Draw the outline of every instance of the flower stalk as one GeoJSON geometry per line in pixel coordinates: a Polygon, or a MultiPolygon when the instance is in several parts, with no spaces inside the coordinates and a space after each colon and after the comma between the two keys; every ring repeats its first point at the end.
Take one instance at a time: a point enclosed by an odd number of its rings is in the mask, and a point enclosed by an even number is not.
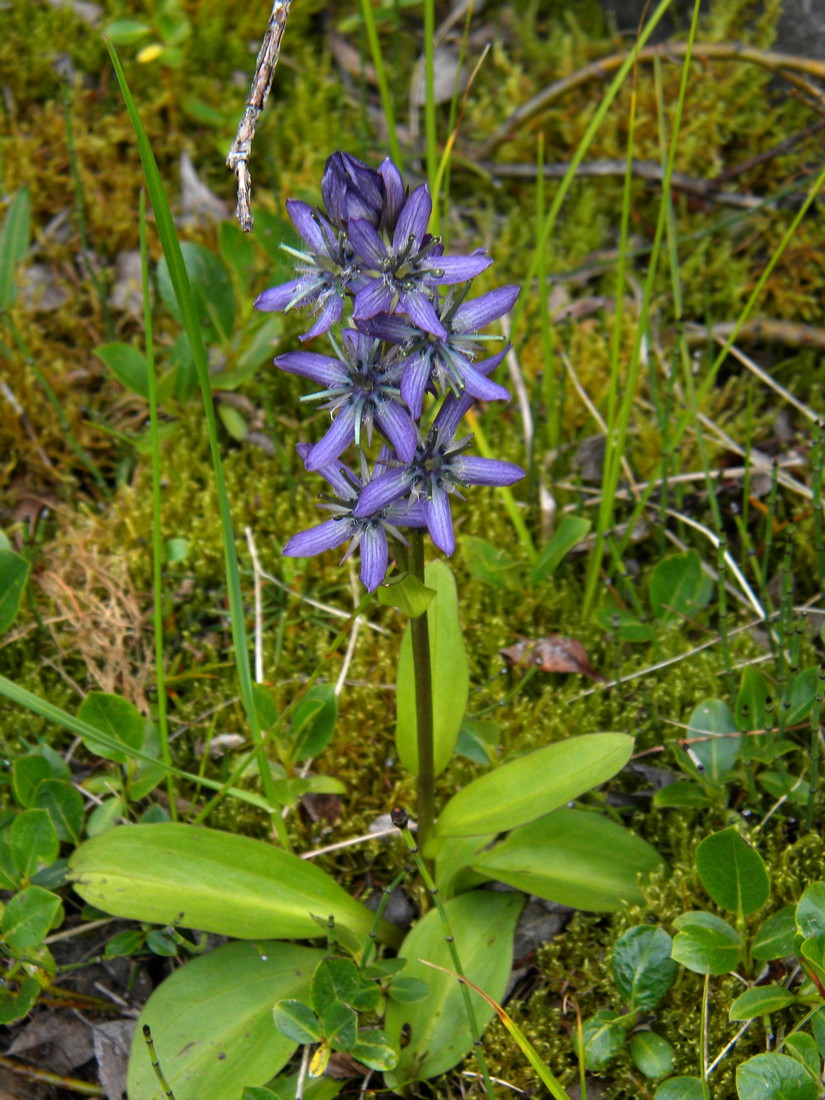
{"type": "MultiPolygon", "coordinates": [[[[410,620],[415,689],[418,768],[417,779],[417,812],[419,845],[423,850],[435,820],[433,692],[428,620],[427,610],[410,620]]],[[[423,586],[424,582],[424,544],[421,532],[414,532],[410,539],[410,546],[407,556],[410,572],[423,586]]]]}

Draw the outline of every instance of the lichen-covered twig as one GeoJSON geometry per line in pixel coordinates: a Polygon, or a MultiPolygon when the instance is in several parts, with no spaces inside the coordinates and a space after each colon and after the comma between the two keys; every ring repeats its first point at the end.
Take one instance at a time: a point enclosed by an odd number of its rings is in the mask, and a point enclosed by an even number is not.
{"type": "Polygon", "coordinates": [[[251,194],[251,179],[248,163],[251,146],[258,120],[268,97],[280,52],[281,44],[292,0],[274,0],[268,25],[256,62],[256,68],[245,110],[226,161],[227,167],[235,173],[237,180],[237,215],[243,232],[251,231],[253,224],[250,202],[251,194]]]}

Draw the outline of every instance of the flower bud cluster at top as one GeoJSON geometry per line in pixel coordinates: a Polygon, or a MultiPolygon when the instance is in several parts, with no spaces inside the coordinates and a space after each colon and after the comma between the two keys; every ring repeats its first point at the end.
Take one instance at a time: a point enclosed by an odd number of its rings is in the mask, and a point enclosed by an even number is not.
{"type": "Polygon", "coordinates": [[[426,528],[435,544],[449,556],[455,547],[449,496],[472,484],[506,486],[525,476],[521,468],[511,463],[466,454],[473,437],[455,438],[459,424],[474,400],[509,400],[509,392],[489,378],[508,350],[479,359],[484,339],[479,330],[509,311],[520,288],[507,285],[467,301],[471,281],[493,262],[482,249],[467,255],[445,255],[440,239],[426,232],[433,204],[426,183],[409,192],[396,166],[387,158],[376,172],[349,154],[337,152],[328,159],[322,181],[323,211],[297,200],[287,200],[288,213],[306,247],[301,251],[283,246],[295,259],[295,279],[262,292],[254,306],[264,311],[307,309],[314,321],[302,341],[328,332],[334,355],[305,351],[288,352],[274,359],[279,369],[307,378],[321,388],[301,400],[318,401],[331,412],[332,424],[319,443],[297,446],[307,470],[319,472],[333,489],[324,506],[331,518],[290,538],[282,552],[289,556],[311,556],[349,541],[346,557],[360,547],[362,581],[371,592],[385,579],[389,558],[388,536],[406,545],[403,528],[426,528]],[[425,395],[444,399],[429,428],[420,425],[425,395]],[[384,442],[372,466],[365,451],[376,430],[384,442]],[[341,456],[354,446],[357,470],[343,463],[341,456]],[[352,312],[338,339],[329,330],[344,321],[347,306],[352,312]]]}

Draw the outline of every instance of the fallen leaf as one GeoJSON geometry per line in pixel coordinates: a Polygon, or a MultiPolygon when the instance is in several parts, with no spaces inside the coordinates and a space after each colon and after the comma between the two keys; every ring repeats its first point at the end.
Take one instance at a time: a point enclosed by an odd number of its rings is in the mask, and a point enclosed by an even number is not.
{"type": "Polygon", "coordinates": [[[605,682],[606,678],[593,669],[582,644],[575,639],[557,635],[552,635],[536,640],[525,640],[500,651],[501,655],[516,664],[536,665],[541,671],[559,673],[581,673],[596,682],[605,682]]]}

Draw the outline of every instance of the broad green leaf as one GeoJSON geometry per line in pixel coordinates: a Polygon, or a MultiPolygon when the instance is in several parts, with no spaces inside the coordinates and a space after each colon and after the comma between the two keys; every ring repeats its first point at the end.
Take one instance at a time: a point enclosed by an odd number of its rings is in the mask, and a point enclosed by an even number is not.
{"type": "Polygon", "coordinates": [[[652,1031],[645,1030],[634,1033],[630,1038],[629,1047],[631,1056],[638,1069],[647,1077],[652,1080],[657,1080],[664,1077],[672,1071],[675,1060],[675,1050],[667,1040],[652,1031]]]}
{"type": "Polygon", "coordinates": [[[785,1051],[803,1065],[814,1080],[820,1080],[821,1062],[816,1042],[811,1034],[804,1032],[795,1032],[786,1038],[784,1046],[785,1051]]]}
{"type": "Polygon", "coordinates": [[[436,596],[435,590],[422,584],[416,577],[409,573],[391,576],[388,581],[379,587],[376,594],[379,602],[385,606],[396,608],[409,617],[417,617],[426,611],[436,596]]]}
{"type": "Polygon", "coordinates": [[[710,1093],[707,1086],[699,1078],[691,1076],[678,1076],[663,1082],[657,1089],[654,1095],[654,1100],[710,1100],[710,1093]]]}
{"type": "Polygon", "coordinates": [[[825,1058],[825,1008],[820,1008],[811,1018],[810,1022],[812,1032],[818,1048],[821,1057],[825,1058]]]}
{"type": "Polygon", "coordinates": [[[744,1021],[776,1012],[796,1002],[796,997],[786,989],[776,986],[758,986],[748,990],[736,998],[729,1011],[729,1020],[734,1021],[744,1021]]]}
{"type": "Polygon", "coordinates": [[[613,821],[598,814],[571,809],[560,809],[515,829],[499,845],[478,853],[471,866],[474,871],[507,883],[525,892],[576,908],[594,911],[614,911],[628,904],[641,904],[643,899],[636,881],[639,873],[657,870],[663,866],[663,861],[651,846],[613,821]]]}
{"type": "MultiPolygon", "coordinates": [[[[99,692],[90,692],[83,701],[78,711],[78,718],[82,721],[106,734],[108,738],[120,743],[127,749],[141,749],[144,738],[144,719],[135,706],[124,698],[111,694],[99,692]]],[[[112,750],[109,741],[103,742],[87,735],[83,740],[87,749],[94,754],[119,763],[125,763],[129,757],[126,751],[112,750]]]]}
{"type": "Polygon", "coordinates": [[[309,1006],[300,1001],[293,999],[278,1001],[273,1007],[272,1011],[275,1025],[280,1034],[296,1043],[305,1044],[320,1041],[323,1036],[323,1029],[316,1015],[309,1006]]]}
{"type": "Polygon", "coordinates": [[[442,897],[448,898],[472,888],[490,877],[468,871],[478,853],[495,838],[491,835],[478,837],[453,837],[428,845],[428,851],[436,860],[436,872],[435,879],[442,897]]]}
{"type": "Polygon", "coordinates": [[[243,1086],[262,1086],[286,1064],[296,1045],[277,1031],[272,1014],[272,1005],[281,999],[307,996],[312,971],[322,955],[319,951],[295,945],[262,941],[254,943],[235,942],[189,961],[164,981],[152,994],[140,1015],[129,1061],[128,1090],[129,1100],[157,1100],[158,1084],[141,1036],[142,1025],[150,1025],[159,1061],[177,1100],[236,1100],[243,1086]]]}
{"type": "Polygon", "coordinates": [[[59,851],[59,839],[49,814],[45,809],[28,809],[17,815],[11,825],[9,832],[9,846],[13,860],[22,878],[29,879],[39,868],[47,866],[57,859],[59,851]]]}
{"type": "Polygon", "coordinates": [[[703,912],[690,912],[680,915],[673,923],[679,930],[674,938],[672,957],[683,966],[694,972],[702,974],[709,973],[713,975],[731,972],[738,965],[741,946],[738,934],[728,923],[715,915],[703,912]]]}
{"type": "Polygon", "coordinates": [[[785,714],[785,728],[791,727],[801,722],[810,715],[817,692],[819,677],[819,667],[809,667],[796,674],[791,681],[790,689],[783,704],[788,704],[785,714]]]}
{"type": "Polygon", "coordinates": [[[521,567],[519,562],[504,549],[476,536],[464,535],[460,540],[467,567],[474,580],[500,590],[520,591],[521,587],[521,567]]]}
{"type": "Polygon", "coordinates": [[[493,834],[515,828],[546,814],[614,776],[630,759],[634,739],[622,733],[594,733],[571,738],[520,757],[471,782],[448,802],[437,822],[434,831],[436,837],[493,834]]]}
{"type": "Polygon", "coordinates": [[[751,949],[752,956],[756,961],[765,962],[786,957],[794,953],[795,915],[796,907],[791,905],[784,908],[766,920],[756,932],[751,949]]]}
{"type": "Polygon", "coordinates": [[[677,780],[656,791],[653,797],[653,805],[657,808],[705,808],[713,805],[713,801],[697,783],[689,780],[677,780]]]}
{"type": "Polygon", "coordinates": [[[766,729],[769,721],[767,703],[773,692],[767,680],[761,671],[752,666],[748,666],[742,671],[736,705],[736,720],[738,729],[743,732],[766,729]]]}
{"type": "Polygon", "coordinates": [[[139,930],[130,930],[116,934],[107,942],[104,952],[104,957],[108,959],[133,955],[144,947],[145,938],[143,932],[139,930]]]}
{"type": "Polygon", "coordinates": [[[60,897],[38,886],[29,886],[12,897],[6,906],[0,924],[0,936],[12,951],[24,951],[39,945],[54,925],[62,909],[60,897]]]}
{"type": "Polygon", "coordinates": [[[541,550],[529,576],[529,584],[540,584],[553,574],[563,559],[587,534],[591,527],[591,521],[579,516],[566,516],[548,542],[541,550]]]}
{"type": "Polygon", "coordinates": [[[696,707],[690,716],[686,737],[691,743],[692,753],[701,761],[704,777],[718,784],[730,771],[737,761],[741,738],[737,730],[736,720],[725,702],[717,699],[708,699],[696,707]]]}
{"type": "Polygon", "coordinates": [[[324,958],[313,975],[311,987],[311,1001],[313,1009],[320,1015],[332,1001],[342,1001],[352,1004],[361,986],[361,979],[357,968],[352,960],[339,957],[324,958]]]}
{"type": "Polygon", "coordinates": [[[817,881],[810,884],[804,891],[796,905],[795,916],[796,926],[800,934],[805,938],[825,933],[825,882],[817,881]]]}
{"type": "MultiPolygon", "coordinates": [[[[409,1081],[433,1077],[455,1066],[472,1047],[473,1040],[463,1007],[463,998],[458,981],[452,976],[424,966],[421,959],[446,967],[452,967],[452,960],[437,910],[433,909],[410,931],[400,951],[409,962],[404,974],[426,982],[430,991],[425,999],[415,1004],[388,1002],[384,1026],[391,1045],[399,1050],[402,1032],[409,1028],[409,1042],[400,1051],[399,1064],[386,1077],[387,1084],[396,1091],[409,1081]]],[[[512,940],[516,922],[524,901],[520,895],[474,890],[448,901],[446,907],[464,972],[468,978],[499,1002],[504,993],[512,964],[512,940]]],[[[471,990],[470,995],[479,1028],[483,1028],[492,1016],[493,1008],[471,990]]]]}
{"type": "Polygon", "coordinates": [[[7,549],[0,549],[0,636],[8,630],[17,614],[28,577],[30,568],[28,562],[15,552],[7,549]]]}
{"type": "MultiPolygon", "coordinates": [[[[620,937],[614,948],[613,973],[618,992],[630,1010],[650,1010],[659,1002],[672,984],[677,972],[677,967],[671,956],[673,939],[661,928],[642,924],[630,929],[620,937]]],[[[671,1070],[667,1069],[656,1076],[663,1076],[671,1070]]]]}
{"type": "MultiPolygon", "coordinates": [[[[173,823],[116,827],[84,843],[73,854],[69,863],[75,890],[90,904],[121,917],[169,925],[180,918],[182,926],[242,938],[317,937],[319,933],[313,914],[329,916],[359,933],[370,933],[375,915],[351,898],[332,878],[311,863],[262,841],[205,828],[173,823]]],[[[383,920],[378,934],[381,941],[398,944],[400,932],[383,920]]]]}
{"type": "MultiPolygon", "coordinates": [[[[427,564],[425,571],[425,585],[438,593],[427,610],[433,697],[434,774],[438,776],[450,762],[466,706],[469,687],[468,662],[459,620],[456,585],[448,566],[439,559],[427,564]]],[[[407,624],[402,642],[398,662],[397,687],[396,745],[401,762],[410,774],[418,775],[417,725],[411,627],[407,624]]]]}
{"type": "Polygon", "coordinates": [[[44,756],[38,753],[18,757],[13,763],[12,780],[15,797],[20,806],[25,808],[30,805],[36,789],[41,781],[51,778],[55,778],[51,764],[44,756]]]}
{"type": "Polygon", "coordinates": [[[359,1031],[357,1039],[350,1051],[353,1057],[369,1067],[384,1072],[396,1067],[398,1059],[398,1053],[390,1044],[385,1032],[375,1028],[366,1028],[359,1031]]]}
{"type": "Polygon", "coordinates": [[[455,749],[456,753],[464,756],[476,763],[488,766],[496,761],[501,738],[501,726],[493,719],[471,718],[465,715],[462,721],[455,749]]]}
{"type": "Polygon", "coordinates": [[[651,626],[637,618],[633,613],[609,601],[604,605],[596,610],[595,619],[603,628],[622,640],[634,643],[647,643],[655,641],[655,634],[651,626]]]}
{"type": "Polygon", "coordinates": [[[283,317],[279,314],[264,316],[259,315],[259,322],[253,326],[247,325],[244,331],[253,335],[236,359],[234,368],[219,372],[213,378],[213,385],[215,389],[230,391],[237,389],[253,375],[263,363],[272,361],[275,348],[281,336],[283,328],[283,317]]]}
{"type": "Polygon", "coordinates": [[[0,1025],[8,1025],[27,1016],[41,991],[40,983],[34,978],[24,977],[16,991],[6,988],[0,988],[0,1025]]]}
{"type": "Polygon", "coordinates": [[[769,878],[762,858],[741,836],[734,826],[706,837],[696,849],[696,868],[703,885],[713,901],[722,908],[732,911],[740,918],[754,913],[766,903],[770,890],[769,878]]]}
{"type": "Polygon", "coordinates": [[[48,812],[60,840],[70,842],[74,844],[78,843],[83,823],[84,804],[82,795],[68,782],[56,779],[47,779],[38,784],[31,801],[31,808],[42,808],[48,812]]]}
{"type": "Polygon", "coordinates": [[[151,26],[134,20],[122,19],[113,21],[107,25],[105,32],[110,41],[116,46],[133,45],[151,33],[151,26]]]}
{"type": "Polygon", "coordinates": [[[772,1053],[758,1054],[736,1068],[736,1084],[739,1100],[818,1100],[819,1088],[803,1065],[787,1055],[772,1053]]]}
{"type": "Polygon", "coordinates": [[[321,1019],[325,1039],[333,1049],[341,1051],[349,1051],[356,1040],[357,1032],[357,1016],[354,1010],[347,1005],[340,1001],[334,1001],[327,1005],[322,1014],[321,1019]]]}
{"type": "Polygon", "coordinates": [[[291,759],[297,761],[316,756],[325,749],[333,737],[337,720],[337,700],[333,684],[317,684],[310,687],[291,713],[289,754],[291,759]]]}
{"type": "Polygon", "coordinates": [[[238,442],[245,441],[249,431],[249,424],[241,412],[234,406],[221,402],[216,405],[216,410],[219,418],[231,438],[238,442]]]}
{"type": "Polygon", "coordinates": [[[701,559],[696,551],[691,550],[665,558],[656,565],[651,576],[650,585],[650,603],[655,616],[665,623],[674,624],[695,616],[696,612],[707,604],[710,594],[702,569],[701,559]]]}
{"type": "MultiPolygon", "coordinates": [[[[626,1030],[619,1013],[610,1009],[601,1009],[594,1016],[584,1021],[582,1031],[583,1056],[586,1067],[594,1072],[600,1072],[608,1063],[624,1046],[626,1030]]],[[[579,1042],[574,1036],[574,1049],[579,1055],[579,1042]]]]}
{"type": "Polygon", "coordinates": [[[241,291],[245,290],[256,263],[256,242],[248,233],[244,233],[233,221],[226,220],[221,222],[218,228],[218,249],[221,259],[234,275],[241,291]]]}
{"type": "Polygon", "coordinates": [[[428,987],[424,981],[406,976],[400,976],[392,981],[388,990],[388,995],[392,1000],[403,1003],[413,1003],[423,1000],[427,995],[429,991],[428,987]]]}
{"type": "Polygon", "coordinates": [[[825,986],[825,934],[820,934],[805,939],[798,950],[798,957],[804,965],[804,969],[812,976],[816,978],[820,986],[825,986]]]}
{"type": "Polygon", "coordinates": [[[30,199],[28,189],[24,187],[18,190],[7,208],[0,232],[0,312],[7,310],[17,298],[18,289],[15,283],[16,268],[27,258],[30,238],[30,199]]]}
{"type": "MultiPolygon", "coordinates": [[[[204,246],[190,242],[182,242],[180,248],[194,299],[196,311],[207,343],[227,344],[233,331],[235,316],[235,297],[230,276],[220,258],[204,246]]],[[[158,262],[157,273],[158,291],[165,305],[175,320],[182,324],[183,317],[165,256],[158,262]]]]}
{"type": "Polygon", "coordinates": [[[96,348],[94,353],[107,367],[124,388],[148,401],[148,363],[143,353],[134,346],[120,342],[115,342],[96,348]]]}

